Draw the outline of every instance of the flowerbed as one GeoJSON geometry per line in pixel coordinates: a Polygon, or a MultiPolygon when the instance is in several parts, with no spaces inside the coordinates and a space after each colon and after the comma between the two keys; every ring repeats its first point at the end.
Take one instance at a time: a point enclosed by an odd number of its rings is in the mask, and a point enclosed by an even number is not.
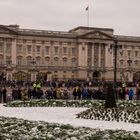
{"type": "Polygon", "coordinates": [[[140,133],[136,132],[129,132],[122,130],[118,130],[114,131],[112,130],[108,130],[102,131],[98,129],[93,129],[82,127],[77,127],[75,128],[69,125],[62,125],[50,123],[48,123],[41,121],[29,121],[21,119],[12,118],[0,117],[0,139],[3,140],[7,139],[8,140],[53,140],[98,140],[128,140],[126,139],[133,140],[139,140],[140,138],[140,133]]]}
{"type": "Polygon", "coordinates": [[[111,109],[109,108],[105,109],[107,108],[100,107],[100,108],[96,109],[98,108],[91,108],[78,114],[77,113],[77,118],[90,119],[98,120],[113,121],[121,122],[122,120],[122,122],[133,123],[140,123],[140,109],[139,109],[132,107],[126,108],[122,107],[116,108],[111,108],[111,109]]]}
{"type": "Polygon", "coordinates": [[[85,108],[89,107],[88,108],[95,106],[93,107],[98,107],[103,105],[104,103],[104,101],[94,100],[48,100],[42,99],[38,100],[40,99],[36,100],[38,99],[32,99],[34,100],[20,101],[15,101],[7,103],[5,106],[10,107],[87,107],[85,108]]]}
{"type": "MultiPolygon", "coordinates": [[[[106,103],[102,100],[54,100],[38,99],[31,99],[33,100],[21,101],[18,100],[7,103],[5,106],[10,107],[84,107],[88,108],[92,107],[97,108],[104,106],[104,103],[106,103]]],[[[128,108],[131,107],[139,109],[140,107],[140,101],[118,101],[117,104],[118,107],[128,108]]]]}

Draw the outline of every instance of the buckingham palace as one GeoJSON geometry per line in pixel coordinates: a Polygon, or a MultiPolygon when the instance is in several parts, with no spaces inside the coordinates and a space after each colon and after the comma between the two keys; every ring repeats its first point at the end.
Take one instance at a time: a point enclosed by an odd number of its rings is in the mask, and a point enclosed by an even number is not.
{"type": "Polygon", "coordinates": [[[117,40],[118,45],[117,52],[117,59],[116,66],[117,80],[119,81],[123,80],[128,81],[135,81],[140,80],[140,37],[130,36],[114,35],[114,30],[110,28],[102,28],[86,27],[80,26],[65,32],[63,31],[38,30],[36,29],[24,29],[17,25],[0,25],[0,78],[5,76],[6,80],[13,80],[30,81],[41,80],[45,81],[50,80],[66,80],[70,79],[85,80],[113,80],[114,70],[114,50],[111,44],[114,44],[114,40],[117,40]]]}

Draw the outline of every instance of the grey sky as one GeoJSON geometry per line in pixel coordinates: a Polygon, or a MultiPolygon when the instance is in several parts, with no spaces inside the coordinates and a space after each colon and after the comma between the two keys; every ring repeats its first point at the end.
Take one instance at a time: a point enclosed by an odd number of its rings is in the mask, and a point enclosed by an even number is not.
{"type": "Polygon", "coordinates": [[[0,17],[1,21],[0,24],[7,24],[5,25],[14,24],[18,24],[23,28],[29,28],[49,30],[67,31],[78,26],[87,26],[87,11],[84,11],[88,4],[89,6],[90,16],[89,21],[89,25],[92,27],[104,27],[113,28],[115,34],[134,36],[140,36],[140,0],[0,0],[0,17]]]}

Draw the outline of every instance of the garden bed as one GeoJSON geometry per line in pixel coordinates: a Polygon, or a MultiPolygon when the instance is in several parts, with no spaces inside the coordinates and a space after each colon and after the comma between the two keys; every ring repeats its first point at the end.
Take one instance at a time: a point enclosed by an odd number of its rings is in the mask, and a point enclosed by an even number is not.
{"type": "Polygon", "coordinates": [[[123,108],[125,107],[111,108],[106,108],[100,107],[98,108],[91,108],[78,114],[77,113],[77,118],[90,119],[97,120],[114,121],[118,122],[135,123],[139,123],[140,125],[140,109],[138,109],[135,107],[123,108]]]}
{"type": "Polygon", "coordinates": [[[115,140],[128,140],[126,139],[133,140],[139,140],[140,138],[140,133],[136,132],[138,131],[132,132],[130,132],[122,130],[108,130],[102,131],[99,129],[94,129],[82,127],[73,127],[69,125],[61,125],[52,123],[48,123],[41,121],[29,121],[21,119],[12,118],[0,117],[0,139],[3,140],[7,139],[25,140],[70,140],[115,140]]]}

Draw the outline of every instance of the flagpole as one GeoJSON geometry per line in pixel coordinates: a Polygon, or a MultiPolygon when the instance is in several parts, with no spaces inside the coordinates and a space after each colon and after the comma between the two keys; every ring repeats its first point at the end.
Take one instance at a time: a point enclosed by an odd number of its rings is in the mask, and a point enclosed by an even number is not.
{"type": "Polygon", "coordinates": [[[87,25],[89,28],[89,7],[88,5],[87,17],[87,25]]]}
{"type": "Polygon", "coordinates": [[[89,27],[89,5],[88,5],[85,10],[86,12],[87,10],[87,27],[89,27]]]}

